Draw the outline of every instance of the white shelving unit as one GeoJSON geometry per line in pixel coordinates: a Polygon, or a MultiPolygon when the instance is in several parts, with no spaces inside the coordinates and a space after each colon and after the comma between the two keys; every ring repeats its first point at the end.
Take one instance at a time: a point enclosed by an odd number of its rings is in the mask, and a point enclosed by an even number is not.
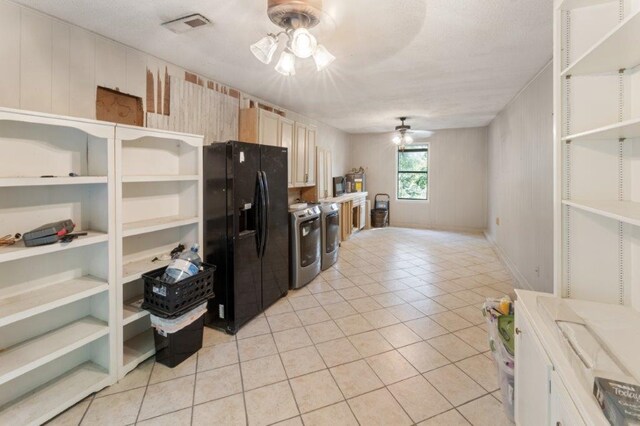
{"type": "Polygon", "coordinates": [[[168,254],[179,242],[188,247],[195,242],[203,246],[202,207],[202,153],[203,137],[186,134],[127,126],[117,125],[115,141],[116,225],[119,236],[116,243],[116,269],[118,294],[116,303],[119,333],[118,352],[118,379],[122,377],[156,352],[148,312],[138,308],[143,295],[142,273],[166,266],[169,262],[165,260],[153,260],[168,254]]]}
{"type": "Polygon", "coordinates": [[[640,310],[640,43],[640,0],[565,0],[556,3],[554,44],[556,141],[556,227],[555,231],[556,253],[555,292],[558,296],[626,306],[640,310]]]}
{"type": "Polygon", "coordinates": [[[114,172],[114,124],[1,108],[0,113],[0,145],[9,155],[0,171],[0,235],[23,233],[46,223],[67,219],[73,219],[77,231],[85,231],[89,234],[67,243],[28,248],[20,242],[12,246],[0,247],[0,379],[0,424],[41,424],[87,396],[115,382],[116,378],[115,256],[115,218],[112,207],[115,199],[114,172]],[[73,172],[79,177],[68,177],[73,172]]]}

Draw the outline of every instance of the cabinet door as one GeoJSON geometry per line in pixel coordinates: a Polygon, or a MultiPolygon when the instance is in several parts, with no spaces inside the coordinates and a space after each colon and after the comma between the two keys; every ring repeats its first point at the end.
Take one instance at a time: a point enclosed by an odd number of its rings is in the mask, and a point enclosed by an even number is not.
{"type": "Polygon", "coordinates": [[[307,157],[306,151],[307,127],[304,125],[299,123],[295,123],[294,153],[294,186],[299,187],[305,186],[307,181],[307,169],[306,165],[307,157]]]}
{"type": "Polygon", "coordinates": [[[307,186],[311,186],[315,185],[316,181],[316,141],[317,131],[315,127],[309,127],[307,130],[307,157],[306,161],[307,167],[307,171],[306,182],[307,186]]]}
{"type": "Polygon", "coordinates": [[[316,190],[317,188],[318,199],[323,199],[327,197],[326,186],[326,181],[325,177],[326,167],[325,163],[326,159],[325,152],[321,147],[317,147],[316,158],[316,190]]]}
{"type": "Polygon", "coordinates": [[[555,371],[551,371],[551,378],[550,411],[550,426],[584,426],[585,424],[578,410],[574,404],[559,375],[555,371]]]}
{"type": "Polygon", "coordinates": [[[366,222],[366,200],[361,201],[360,210],[360,217],[359,228],[360,230],[364,229],[366,222]]]}
{"type": "Polygon", "coordinates": [[[330,150],[325,150],[325,178],[326,198],[333,197],[333,190],[332,167],[332,154],[330,150]]]}
{"type": "Polygon", "coordinates": [[[280,116],[274,113],[260,109],[259,114],[259,143],[265,145],[276,146],[280,146],[279,127],[280,116]]]}
{"type": "Polygon", "coordinates": [[[518,314],[519,307],[516,301],[515,318],[516,331],[515,350],[515,421],[520,426],[537,426],[549,423],[550,374],[552,366],[533,329],[523,314],[518,314]]]}
{"type": "Polygon", "coordinates": [[[294,148],[293,144],[294,138],[294,122],[290,120],[283,117],[280,117],[279,121],[280,125],[280,146],[288,148],[288,154],[287,158],[288,164],[288,187],[293,187],[294,165],[293,159],[294,157],[294,148]]]}

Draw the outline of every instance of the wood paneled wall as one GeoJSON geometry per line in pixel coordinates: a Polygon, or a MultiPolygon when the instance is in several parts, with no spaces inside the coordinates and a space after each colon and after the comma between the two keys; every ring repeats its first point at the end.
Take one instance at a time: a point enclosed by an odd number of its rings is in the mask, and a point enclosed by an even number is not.
{"type": "Polygon", "coordinates": [[[487,128],[468,128],[436,131],[428,141],[430,148],[429,181],[429,201],[396,200],[397,170],[396,146],[391,142],[393,133],[352,135],[351,139],[353,167],[363,166],[367,170],[366,181],[369,198],[373,199],[376,193],[387,193],[391,196],[390,221],[393,226],[458,230],[483,231],[486,225],[487,163],[487,128]]]}
{"type": "MultiPolygon", "coordinates": [[[[0,106],[94,119],[96,115],[96,87],[101,86],[143,98],[144,111],[166,109],[164,93],[167,87],[167,78],[175,79],[177,84],[190,74],[185,69],[78,27],[4,0],[0,0],[0,57],[2,61],[0,68],[0,106]],[[147,69],[153,75],[152,96],[156,103],[151,109],[147,102],[147,69]]],[[[223,111],[222,118],[213,120],[214,125],[218,127],[208,133],[231,140],[237,138],[237,111],[230,113],[230,109],[239,109],[239,93],[214,83],[215,94],[210,97],[219,103],[219,110],[223,111]]],[[[197,90],[183,91],[185,98],[174,98],[170,110],[173,117],[183,117],[188,112],[181,109],[192,101],[186,95],[200,91],[200,85],[197,90]]],[[[194,125],[194,121],[176,120],[164,128],[186,132],[206,127],[194,125]]],[[[208,83],[207,79],[196,76],[196,81],[203,80],[208,83]]],[[[194,113],[190,106],[188,113],[194,113]]]]}
{"type": "Polygon", "coordinates": [[[494,119],[489,128],[489,193],[487,234],[496,244],[522,286],[539,291],[553,292],[553,101],[552,68],[550,64],[494,119]],[[495,224],[498,217],[501,225],[495,224]]]}

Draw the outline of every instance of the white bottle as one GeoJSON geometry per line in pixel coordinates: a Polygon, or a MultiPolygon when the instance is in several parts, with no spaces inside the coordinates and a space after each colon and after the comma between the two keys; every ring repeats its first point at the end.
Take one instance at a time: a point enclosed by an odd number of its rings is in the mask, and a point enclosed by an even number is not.
{"type": "Polygon", "coordinates": [[[198,273],[201,265],[201,259],[198,254],[199,246],[198,244],[194,244],[189,251],[184,251],[175,259],[171,262],[164,273],[160,278],[160,280],[166,283],[175,283],[198,273]]]}

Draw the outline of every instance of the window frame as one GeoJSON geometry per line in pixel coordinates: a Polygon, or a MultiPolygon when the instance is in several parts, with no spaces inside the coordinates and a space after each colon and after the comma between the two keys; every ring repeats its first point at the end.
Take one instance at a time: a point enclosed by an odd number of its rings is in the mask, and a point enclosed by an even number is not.
{"type": "Polygon", "coordinates": [[[416,147],[405,147],[404,151],[398,147],[396,150],[396,201],[421,202],[430,202],[430,183],[429,176],[431,155],[430,154],[430,143],[421,143],[414,146],[416,147]],[[427,178],[426,189],[426,198],[402,198],[399,196],[400,188],[400,175],[404,173],[409,174],[425,174],[427,178]],[[427,171],[400,171],[400,154],[407,151],[420,152],[427,152],[427,171]]]}

